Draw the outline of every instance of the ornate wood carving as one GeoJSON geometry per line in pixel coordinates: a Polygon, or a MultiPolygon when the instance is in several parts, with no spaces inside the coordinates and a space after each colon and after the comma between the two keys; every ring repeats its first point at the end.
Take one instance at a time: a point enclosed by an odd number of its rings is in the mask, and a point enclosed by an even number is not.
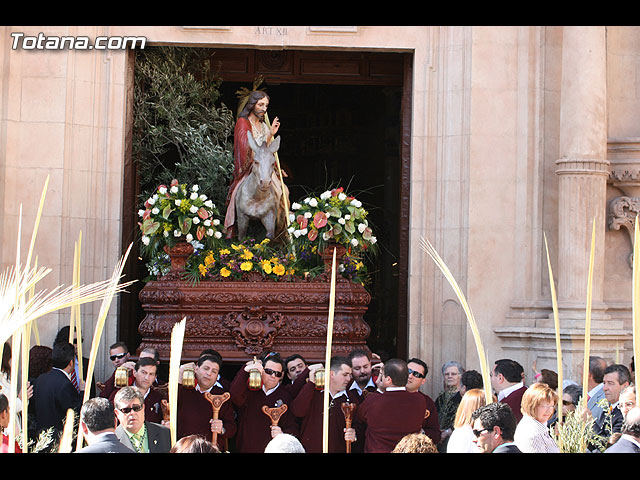
{"type": "MultiPolygon", "coordinates": [[[[183,348],[183,359],[195,359],[205,348],[214,348],[222,354],[224,361],[243,362],[268,350],[278,351],[284,356],[299,353],[312,362],[324,361],[330,289],[330,272],[326,272],[312,279],[292,278],[285,282],[263,281],[262,275],[254,276],[248,275],[241,281],[206,281],[195,285],[178,280],[172,273],[146,285],[138,295],[146,315],[138,328],[142,338],[140,349],[150,346],[157,348],[163,360],[170,357],[170,335],[175,323],[187,318],[183,348]]],[[[371,298],[365,288],[339,276],[336,282],[336,299],[332,354],[347,354],[354,348],[364,348],[371,329],[363,318],[371,298]]]]}

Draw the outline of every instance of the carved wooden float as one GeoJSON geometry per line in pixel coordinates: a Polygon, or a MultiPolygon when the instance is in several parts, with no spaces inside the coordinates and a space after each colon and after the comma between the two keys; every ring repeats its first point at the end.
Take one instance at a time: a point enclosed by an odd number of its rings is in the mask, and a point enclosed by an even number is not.
{"type": "MultiPolygon", "coordinates": [[[[258,272],[248,272],[241,281],[223,279],[200,282],[196,285],[181,280],[180,257],[175,264],[172,254],[172,271],[156,281],[148,282],[139,295],[146,316],[138,327],[142,340],[139,350],[148,347],[155,347],[164,361],[170,357],[170,339],[173,325],[186,317],[185,337],[183,344],[183,360],[195,360],[203,349],[213,348],[221,354],[225,362],[243,362],[266,351],[277,351],[284,357],[298,352],[309,362],[324,362],[330,289],[330,269],[312,279],[288,276],[280,281],[267,280],[258,272]]],[[[354,348],[367,349],[366,341],[371,331],[363,317],[372,298],[364,287],[338,275],[336,281],[336,295],[332,344],[332,355],[347,355],[354,348]]]]}

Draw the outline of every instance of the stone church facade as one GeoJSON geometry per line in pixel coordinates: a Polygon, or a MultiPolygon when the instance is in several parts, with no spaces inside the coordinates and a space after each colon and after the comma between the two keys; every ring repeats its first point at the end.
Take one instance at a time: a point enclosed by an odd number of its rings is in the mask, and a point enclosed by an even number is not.
{"type": "MultiPolygon", "coordinates": [[[[144,37],[146,46],[173,45],[272,50],[395,52],[408,54],[406,133],[401,140],[409,158],[407,173],[406,281],[406,355],[421,357],[431,366],[427,393],[436,395],[442,386],[441,364],[452,359],[479,371],[477,350],[463,311],[452,288],[420,246],[420,238],[428,238],[447,263],[465,293],[477,322],[489,362],[505,356],[519,360],[531,382],[531,365],[556,370],[555,334],[544,239],[546,235],[558,294],[565,378],[578,379],[583,352],[587,282],[592,228],[595,224],[595,249],[593,273],[591,351],[612,362],[631,363],[631,263],[633,223],[639,208],[640,132],[640,27],[564,26],[206,26],[30,27],[0,26],[0,176],[1,227],[0,260],[3,268],[14,264],[19,213],[22,207],[22,248],[26,250],[45,178],[51,178],[36,247],[39,263],[54,269],[43,284],[46,289],[71,282],[75,241],[82,230],[84,250],[81,277],[84,283],[107,279],[123,251],[123,182],[130,136],[127,118],[132,85],[129,50],[112,49],[38,48],[37,37],[44,33],[44,45],[54,37],[104,38],[144,37]]],[[[106,348],[119,337],[118,308],[113,306],[105,328],[96,377],[99,381],[111,372],[106,348]]],[[[56,331],[68,321],[67,311],[43,319],[39,327],[44,343],[50,344],[56,331]]],[[[83,307],[86,332],[92,331],[98,305],[83,307]]]]}

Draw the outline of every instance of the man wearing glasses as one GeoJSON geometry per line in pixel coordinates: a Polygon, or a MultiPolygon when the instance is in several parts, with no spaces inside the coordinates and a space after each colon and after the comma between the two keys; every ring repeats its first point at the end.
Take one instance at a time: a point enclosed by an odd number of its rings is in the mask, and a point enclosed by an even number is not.
{"type": "Polygon", "coordinates": [[[279,354],[274,352],[268,352],[259,360],[246,362],[244,368],[240,369],[233,381],[230,389],[231,399],[236,407],[238,415],[238,431],[236,439],[236,448],[239,453],[262,453],[271,439],[280,433],[288,433],[297,437],[298,427],[291,410],[292,398],[289,392],[285,388],[280,388],[285,368],[284,362],[279,354]],[[262,384],[256,391],[249,388],[249,372],[254,369],[260,372],[262,384]],[[286,410],[279,418],[277,423],[263,411],[264,405],[274,413],[278,412],[275,408],[285,408],[281,405],[287,405],[286,410]]]}
{"type": "Polygon", "coordinates": [[[384,363],[380,373],[380,384],[384,393],[376,394],[368,394],[358,406],[355,413],[357,421],[365,425],[365,432],[364,453],[390,453],[401,439],[406,435],[420,432],[426,413],[426,400],[421,396],[407,391],[408,371],[407,363],[399,359],[390,359],[384,363]]]}
{"type": "Polygon", "coordinates": [[[116,389],[115,384],[115,370],[129,360],[130,354],[128,347],[124,342],[116,342],[109,347],[109,357],[114,367],[114,372],[105,383],[97,383],[98,388],[101,390],[100,397],[109,399],[116,389]]]}
{"type": "Polygon", "coordinates": [[[472,425],[474,437],[474,441],[478,446],[482,453],[521,453],[514,443],[514,436],[517,424],[517,420],[511,408],[508,404],[500,402],[494,402],[479,408],[472,413],[472,425]]]}
{"type": "Polygon", "coordinates": [[[420,359],[416,358],[412,358],[407,361],[408,372],[409,374],[406,388],[408,392],[416,392],[425,397],[427,408],[429,415],[424,419],[423,426],[423,432],[430,437],[434,444],[438,444],[441,438],[441,434],[437,410],[435,403],[428,395],[419,390],[426,382],[426,378],[428,371],[428,367],[426,363],[420,359]]]}
{"type": "Polygon", "coordinates": [[[121,443],[137,453],[169,453],[171,446],[170,429],[157,423],[145,421],[144,397],[138,389],[133,387],[124,387],[117,392],[114,399],[115,412],[119,425],[114,432],[121,443]]]}

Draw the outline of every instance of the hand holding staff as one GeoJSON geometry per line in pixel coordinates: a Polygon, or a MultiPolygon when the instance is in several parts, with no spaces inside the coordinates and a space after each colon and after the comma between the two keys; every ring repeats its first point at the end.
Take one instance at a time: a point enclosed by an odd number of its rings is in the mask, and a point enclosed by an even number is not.
{"type": "MultiPolygon", "coordinates": [[[[220,395],[214,395],[209,392],[205,392],[204,395],[206,399],[210,402],[212,406],[213,414],[212,421],[215,422],[217,421],[219,416],[219,412],[222,406],[230,397],[230,392],[225,392],[220,395]]],[[[212,443],[215,445],[217,442],[217,438],[218,432],[212,430],[212,443]]],[[[222,431],[219,433],[223,433],[222,431]]]]}
{"type": "Polygon", "coordinates": [[[288,407],[286,404],[279,405],[281,406],[271,408],[264,405],[262,408],[263,413],[267,415],[271,419],[271,424],[272,436],[274,436],[273,432],[274,428],[272,427],[278,427],[279,420],[283,414],[287,411],[288,407]]]}
{"type": "MultiPolygon", "coordinates": [[[[344,415],[346,424],[345,431],[346,431],[352,428],[352,424],[353,414],[356,408],[356,403],[348,403],[346,402],[341,404],[341,408],[344,415]]],[[[346,440],[345,438],[346,444],[346,453],[351,453],[351,444],[353,440],[346,440]]]]}

